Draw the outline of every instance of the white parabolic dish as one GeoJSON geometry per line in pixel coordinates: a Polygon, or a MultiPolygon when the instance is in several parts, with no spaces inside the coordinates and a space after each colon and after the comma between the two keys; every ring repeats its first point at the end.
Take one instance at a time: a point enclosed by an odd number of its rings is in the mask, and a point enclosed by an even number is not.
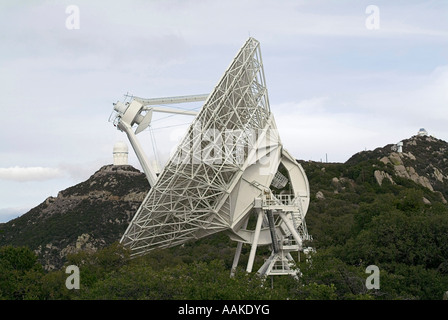
{"type": "MultiPolygon", "coordinates": [[[[304,219],[309,205],[309,187],[306,175],[299,163],[283,148],[269,104],[259,42],[250,37],[240,50],[196,116],[174,154],[156,179],[147,195],[121,239],[121,243],[131,249],[133,256],[144,254],[156,248],[167,248],[222,231],[227,231],[232,239],[238,242],[235,258],[235,267],[243,243],[252,244],[251,256],[247,270],[251,271],[257,245],[269,245],[273,248],[272,261],[259,270],[264,274],[275,274],[275,264],[281,262],[283,270],[289,269],[287,263],[293,259],[288,252],[302,250],[302,240],[309,240],[304,219]],[[275,175],[279,170],[289,181],[283,191],[276,190],[276,195],[270,188],[275,175]],[[251,216],[258,221],[254,230],[247,229],[251,216]]],[[[120,121],[126,118],[125,113],[117,120],[120,129],[120,121]]],[[[128,128],[134,123],[127,123],[128,128]]]]}

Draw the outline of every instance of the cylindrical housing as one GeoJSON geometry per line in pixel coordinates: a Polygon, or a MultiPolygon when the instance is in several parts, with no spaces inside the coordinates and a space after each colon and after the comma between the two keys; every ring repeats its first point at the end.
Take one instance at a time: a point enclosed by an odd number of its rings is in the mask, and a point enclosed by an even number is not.
{"type": "Polygon", "coordinates": [[[128,165],[128,146],[123,142],[119,141],[114,145],[113,150],[113,164],[116,165],[128,165]]]}

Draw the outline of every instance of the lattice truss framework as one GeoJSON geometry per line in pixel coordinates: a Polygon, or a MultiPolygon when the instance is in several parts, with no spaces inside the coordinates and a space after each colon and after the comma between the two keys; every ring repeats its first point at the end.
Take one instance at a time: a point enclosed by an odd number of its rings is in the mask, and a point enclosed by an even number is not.
{"type": "MultiPolygon", "coordinates": [[[[254,198],[260,197],[267,192],[280,163],[296,162],[282,147],[273,116],[270,110],[259,44],[257,40],[250,38],[240,50],[190,126],[186,134],[141,205],[120,241],[132,249],[132,255],[141,255],[153,249],[171,247],[218,232],[226,230],[230,232],[235,240],[247,243],[253,242],[253,233],[244,232],[249,216],[254,210],[254,198]]],[[[309,200],[309,191],[305,175],[305,184],[294,186],[295,200],[295,214],[288,218],[294,223],[299,222],[301,230],[309,200]]],[[[288,167],[296,170],[296,163],[288,167]]],[[[304,176],[303,170],[299,173],[304,176]]]]}

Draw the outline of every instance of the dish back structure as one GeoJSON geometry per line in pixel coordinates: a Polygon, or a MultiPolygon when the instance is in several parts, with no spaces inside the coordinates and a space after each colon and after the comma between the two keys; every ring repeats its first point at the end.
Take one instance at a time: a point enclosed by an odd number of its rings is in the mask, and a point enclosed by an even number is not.
{"type": "MultiPolygon", "coordinates": [[[[249,38],[239,51],[214,89],[206,98],[204,105],[191,124],[172,157],[157,176],[141,152],[134,136],[150,124],[152,109],[147,107],[151,99],[134,98],[130,103],[115,106],[116,116],[114,121],[119,129],[126,132],[148,178],[151,188],[121,239],[121,243],[130,248],[133,256],[145,254],[156,248],[168,248],[224,231],[237,243],[232,271],[236,270],[243,244],[252,245],[246,270],[252,272],[257,246],[268,245],[272,248],[272,253],[259,270],[261,275],[297,274],[291,252],[297,252],[303,249],[303,240],[310,240],[305,223],[305,217],[309,204],[309,187],[306,175],[300,164],[283,148],[269,103],[259,41],[249,38]],[[133,124],[139,125],[133,133],[133,124]]],[[[180,98],[177,102],[200,100],[199,96],[180,98]]]]}

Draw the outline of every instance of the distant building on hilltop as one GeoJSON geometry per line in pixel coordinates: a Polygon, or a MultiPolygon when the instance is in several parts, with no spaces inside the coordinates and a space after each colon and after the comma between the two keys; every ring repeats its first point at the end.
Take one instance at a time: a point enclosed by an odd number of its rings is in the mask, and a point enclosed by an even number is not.
{"type": "Polygon", "coordinates": [[[418,136],[428,136],[428,132],[423,128],[420,128],[419,132],[418,130],[418,136]]]}
{"type": "Polygon", "coordinates": [[[392,151],[400,153],[404,152],[403,151],[403,142],[401,141],[391,147],[392,151]]]}
{"type": "Polygon", "coordinates": [[[128,148],[127,144],[121,141],[120,141],[116,143],[115,144],[113,148],[113,164],[116,165],[128,165],[128,148]]]}

